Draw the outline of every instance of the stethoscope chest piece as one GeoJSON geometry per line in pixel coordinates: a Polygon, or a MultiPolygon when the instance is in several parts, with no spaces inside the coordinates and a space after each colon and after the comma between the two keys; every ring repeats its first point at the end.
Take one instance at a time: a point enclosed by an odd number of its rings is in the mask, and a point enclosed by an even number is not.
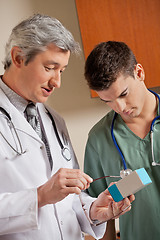
{"type": "Polygon", "coordinates": [[[64,147],[61,151],[64,158],[68,161],[72,160],[71,159],[71,155],[70,150],[66,147],[64,147]]]}

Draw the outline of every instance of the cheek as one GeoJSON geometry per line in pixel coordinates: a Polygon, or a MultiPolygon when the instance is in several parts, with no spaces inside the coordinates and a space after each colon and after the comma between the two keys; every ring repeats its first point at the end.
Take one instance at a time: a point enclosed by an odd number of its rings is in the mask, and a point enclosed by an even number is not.
{"type": "Polygon", "coordinates": [[[117,109],[114,103],[106,103],[107,107],[108,107],[116,112],[117,112],[117,109]]]}
{"type": "Polygon", "coordinates": [[[135,90],[135,92],[132,96],[132,100],[133,104],[134,104],[138,107],[139,105],[139,107],[143,105],[144,101],[144,99],[143,95],[140,90],[136,89],[138,90],[135,90]]]}
{"type": "Polygon", "coordinates": [[[48,73],[44,70],[40,70],[42,71],[37,71],[36,74],[35,79],[36,77],[36,82],[40,84],[42,84],[48,81],[49,77],[49,73],[48,73]]]}
{"type": "Polygon", "coordinates": [[[31,71],[29,76],[31,80],[31,84],[32,86],[44,83],[46,80],[46,73],[45,75],[44,71],[36,69],[36,70],[31,71]]]}

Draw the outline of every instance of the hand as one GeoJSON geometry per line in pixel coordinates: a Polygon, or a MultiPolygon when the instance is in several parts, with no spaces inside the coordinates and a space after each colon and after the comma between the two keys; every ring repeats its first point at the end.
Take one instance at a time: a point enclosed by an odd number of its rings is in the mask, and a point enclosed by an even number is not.
{"type": "Polygon", "coordinates": [[[131,209],[131,202],[135,200],[135,199],[134,195],[132,195],[128,198],[126,198],[119,202],[115,202],[111,196],[108,190],[109,189],[107,189],[99,195],[97,199],[92,203],[90,210],[90,218],[93,220],[99,220],[100,222],[104,222],[109,220],[112,219],[118,218],[121,214],[122,215],[131,209]]]}
{"type": "Polygon", "coordinates": [[[60,201],[70,194],[80,194],[82,189],[83,190],[84,190],[88,188],[93,179],[79,169],[69,169],[61,168],[53,175],[49,181],[48,181],[43,185],[39,187],[37,191],[38,193],[38,207],[41,207],[47,204],[54,204],[59,201],[60,201]]]}

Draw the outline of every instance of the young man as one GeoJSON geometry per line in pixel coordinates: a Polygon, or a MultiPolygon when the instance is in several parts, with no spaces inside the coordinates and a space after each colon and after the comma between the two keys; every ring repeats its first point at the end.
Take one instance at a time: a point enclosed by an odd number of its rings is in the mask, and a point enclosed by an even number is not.
{"type": "MultiPolygon", "coordinates": [[[[160,143],[159,139],[160,129],[159,108],[159,96],[147,89],[144,82],[145,76],[143,68],[141,64],[137,63],[136,59],[133,53],[125,43],[121,42],[110,41],[108,42],[103,42],[96,46],[87,58],[85,68],[85,77],[90,88],[96,91],[101,100],[107,104],[112,110],[95,125],[90,131],[85,154],[85,162],[84,166],[85,172],[93,178],[96,178],[107,175],[120,175],[120,171],[125,167],[132,170],[144,167],[152,180],[152,184],[135,194],[136,200],[133,204],[132,210],[128,213],[120,218],[120,234],[121,240],[147,240],[151,239],[158,240],[160,235],[160,229],[158,225],[160,221],[160,206],[159,202],[160,196],[160,176],[159,172],[160,164],[160,143]],[[153,147],[151,140],[151,124],[153,127],[153,147]],[[124,165],[120,155],[122,154],[125,160],[124,165]],[[157,117],[154,123],[152,122],[155,117],[157,117]],[[119,150],[115,146],[117,143],[119,150]]],[[[109,185],[113,178],[105,178],[91,184],[89,191],[90,195],[96,197],[109,185]]]]}
{"type": "MultiPolygon", "coordinates": [[[[89,187],[92,180],[88,175],[79,170],[64,121],[55,111],[47,108],[44,104],[55,88],[59,88],[61,83],[61,75],[67,66],[69,61],[70,53],[75,52],[80,48],[74,40],[72,34],[57,20],[48,16],[37,14],[23,21],[13,29],[6,47],[6,54],[4,62],[5,71],[0,80],[0,113],[1,117],[0,122],[0,181],[0,239],[7,240],[19,240],[26,239],[49,240],[53,239],[58,240],[69,240],[74,239],[79,240],[83,238],[82,231],[86,232],[97,238],[101,237],[104,231],[105,225],[95,226],[93,221],[97,220],[101,222],[115,217],[123,211],[126,207],[130,205],[130,201],[126,199],[118,205],[112,201],[107,189],[96,199],[90,197],[82,191],[89,187]]],[[[135,198],[132,196],[131,201],[135,198]]]]}

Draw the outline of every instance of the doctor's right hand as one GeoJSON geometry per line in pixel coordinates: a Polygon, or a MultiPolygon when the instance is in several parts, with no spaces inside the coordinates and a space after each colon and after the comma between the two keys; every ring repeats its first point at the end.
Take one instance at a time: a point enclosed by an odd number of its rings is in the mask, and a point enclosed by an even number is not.
{"type": "Polygon", "coordinates": [[[83,172],[79,169],[71,169],[61,168],[44,184],[39,187],[38,187],[37,191],[38,195],[38,207],[41,207],[48,204],[55,204],[55,203],[60,201],[70,194],[80,194],[82,189],[83,190],[84,190],[88,188],[90,184],[93,180],[92,178],[83,172]]]}

